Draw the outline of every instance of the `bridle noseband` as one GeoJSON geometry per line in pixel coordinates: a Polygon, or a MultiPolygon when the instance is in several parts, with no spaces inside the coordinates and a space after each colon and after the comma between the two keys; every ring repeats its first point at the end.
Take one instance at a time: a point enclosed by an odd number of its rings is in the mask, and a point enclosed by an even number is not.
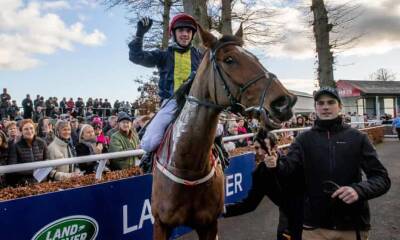
{"type": "MultiPolygon", "coordinates": [[[[214,103],[206,101],[200,100],[192,96],[188,96],[186,100],[194,102],[204,106],[221,110],[225,109],[232,112],[236,113],[240,112],[257,111],[265,111],[263,105],[266,95],[267,91],[270,86],[272,81],[268,81],[262,95],[261,94],[259,105],[257,106],[246,107],[240,103],[243,94],[249,87],[257,82],[261,79],[265,77],[268,73],[265,69],[253,79],[247,82],[243,85],[239,85],[239,93],[238,97],[235,97],[230,89],[226,80],[224,77],[224,73],[217,61],[216,56],[217,52],[222,48],[228,45],[242,46],[238,43],[233,41],[224,42],[211,49],[210,56],[210,60],[212,64],[214,71],[217,73],[218,77],[222,82],[224,86],[224,90],[229,100],[230,104],[228,107],[223,106],[217,103],[219,102],[214,103]]],[[[214,95],[215,101],[217,101],[216,86],[216,77],[214,77],[214,88],[215,92],[214,95]]]]}

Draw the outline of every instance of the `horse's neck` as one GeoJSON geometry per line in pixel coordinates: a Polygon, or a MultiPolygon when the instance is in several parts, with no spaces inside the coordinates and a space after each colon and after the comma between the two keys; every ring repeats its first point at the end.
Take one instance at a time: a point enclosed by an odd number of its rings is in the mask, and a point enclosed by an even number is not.
{"type": "Polygon", "coordinates": [[[196,103],[187,101],[184,106],[174,125],[172,139],[173,141],[171,153],[172,160],[176,168],[194,171],[206,171],[209,167],[209,156],[214,139],[218,120],[218,112],[215,110],[201,106],[196,103]]]}

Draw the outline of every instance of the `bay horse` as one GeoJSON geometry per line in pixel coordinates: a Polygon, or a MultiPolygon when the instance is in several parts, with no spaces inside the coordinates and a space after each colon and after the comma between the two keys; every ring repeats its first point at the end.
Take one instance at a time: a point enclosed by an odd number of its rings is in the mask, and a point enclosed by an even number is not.
{"type": "Polygon", "coordinates": [[[242,28],[233,36],[224,36],[219,40],[199,25],[199,34],[203,44],[207,49],[192,84],[190,91],[182,108],[174,123],[170,126],[154,160],[152,194],[152,213],[154,217],[154,223],[153,240],[168,240],[174,227],[185,225],[195,229],[200,240],[213,240],[217,238],[217,219],[223,211],[224,199],[224,175],[221,167],[217,164],[211,152],[217,126],[219,113],[224,109],[256,109],[262,112],[262,119],[267,128],[272,129],[278,128],[281,122],[289,119],[292,115],[292,108],[296,101],[296,97],[283,87],[276,76],[266,70],[255,56],[242,48],[242,28]]]}

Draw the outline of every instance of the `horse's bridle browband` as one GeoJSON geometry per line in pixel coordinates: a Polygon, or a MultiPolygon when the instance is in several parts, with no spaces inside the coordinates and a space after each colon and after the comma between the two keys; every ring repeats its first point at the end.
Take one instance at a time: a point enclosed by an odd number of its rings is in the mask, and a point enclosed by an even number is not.
{"type": "MultiPolygon", "coordinates": [[[[234,112],[239,112],[243,111],[255,110],[259,111],[263,110],[263,103],[265,99],[267,90],[270,87],[271,81],[268,82],[261,97],[260,98],[260,102],[259,106],[255,107],[254,106],[247,108],[240,103],[241,98],[243,93],[252,85],[264,77],[269,73],[266,70],[264,71],[253,79],[249,81],[242,86],[239,86],[239,94],[238,99],[233,95],[223,75],[223,72],[218,64],[216,59],[216,55],[217,51],[224,47],[228,45],[232,45],[241,46],[238,42],[230,41],[219,44],[211,50],[210,57],[210,61],[212,62],[213,68],[217,73],[219,77],[223,83],[226,94],[229,99],[230,105],[227,110],[234,112]]],[[[195,102],[201,105],[221,110],[225,109],[225,107],[217,103],[208,102],[200,100],[192,96],[188,96],[187,99],[189,101],[195,102]]],[[[215,99],[217,102],[216,89],[216,81],[214,77],[215,99]]]]}

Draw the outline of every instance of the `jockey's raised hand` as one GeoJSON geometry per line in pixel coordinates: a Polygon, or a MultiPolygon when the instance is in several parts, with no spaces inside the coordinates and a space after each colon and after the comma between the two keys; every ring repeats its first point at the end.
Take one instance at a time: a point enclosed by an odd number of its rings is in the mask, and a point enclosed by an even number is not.
{"type": "Polygon", "coordinates": [[[153,21],[152,19],[148,17],[145,17],[138,21],[137,26],[136,36],[139,37],[143,37],[145,33],[147,33],[151,27],[153,23],[153,21]]]}

